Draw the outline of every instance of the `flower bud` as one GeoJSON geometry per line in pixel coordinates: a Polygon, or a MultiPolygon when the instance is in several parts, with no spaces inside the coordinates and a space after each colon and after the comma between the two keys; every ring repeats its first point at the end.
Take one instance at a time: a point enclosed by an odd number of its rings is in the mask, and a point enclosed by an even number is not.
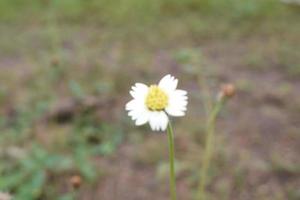
{"type": "Polygon", "coordinates": [[[75,175],[70,178],[70,182],[72,186],[74,189],[78,189],[81,185],[82,184],[82,180],[80,176],[79,175],[75,175]]]}
{"type": "Polygon", "coordinates": [[[234,85],[230,83],[222,85],[220,93],[220,99],[225,98],[230,98],[234,96],[236,92],[236,89],[234,85]]]}
{"type": "Polygon", "coordinates": [[[51,60],[51,65],[54,66],[58,66],[60,63],[60,61],[58,57],[53,57],[51,60]]]}

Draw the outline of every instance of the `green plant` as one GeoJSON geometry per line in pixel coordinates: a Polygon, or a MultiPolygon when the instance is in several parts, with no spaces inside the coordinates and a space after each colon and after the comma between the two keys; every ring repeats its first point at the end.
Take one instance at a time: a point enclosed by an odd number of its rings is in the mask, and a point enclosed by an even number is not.
{"type": "MultiPolygon", "coordinates": [[[[72,166],[72,160],[67,156],[50,153],[39,145],[32,145],[30,151],[24,153],[24,149],[19,149],[22,157],[14,158],[8,158],[4,160],[2,158],[1,163],[2,163],[0,173],[1,174],[0,187],[3,190],[10,191],[14,193],[14,198],[17,200],[26,199],[30,200],[42,198],[43,196],[54,195],[47,192],[51,191],[47,185],[47,181],[51,175],[70,169],[72,166]]],[[[12,149],[8,147],[7,151],[11,151],[12,149]]]]}

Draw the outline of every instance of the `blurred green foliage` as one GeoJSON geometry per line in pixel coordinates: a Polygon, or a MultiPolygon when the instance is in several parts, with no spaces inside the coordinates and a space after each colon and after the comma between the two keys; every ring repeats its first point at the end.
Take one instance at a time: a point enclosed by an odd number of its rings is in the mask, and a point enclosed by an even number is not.
{"type": "MultiPolygon", "coordinates": [[[[94,164],[93,159],[100,156],[110,156],[116,149],[121,142],[123,137],[123,133],[119,124],[109,122],[99,118],[94,110],[83,110],[71,118],[67,124],[60,124],[50,119],[43,121],[43,119],[51,109],[54,102],[59,101],[60,97],[59,91],[55,90],[59,82],[66,86],[67,94],[75,101],[81,101],[85,96],[93,94],[89,91],[98,91],[100,82],[95,78],[92,86],[88,86],[88,91],[86,85],[91,80],[81,81],[79,82],[76,76],[69,76],[70,80],[65,80],[65,74],[66,67],[62,64],[53,66],[53,63],[49,63],[47,68],[35,69],[32,75],[32,78],[26,81],[26,87],[21,87],[17,89],[21,96],[13,100],[11,106],[6,108],[5,115],[0,116],[0,129],[1,133],[0,138],[0,190],[13,193],[16,200],[53,199],[74,199],[74,195],[71,189],[61,194],[60,190],[63,184],[69,184],[70,175],[74,174],[78,174],[82,176],[86,184],[91,184],[99,178],[102,174],[102,170],[97,168],[94,164]]],[[[1,93],[3,100],[2,105],[7,105],[8,94],[4,88],[1,93]]],[[[97,93],[103,94],[107,94],[101,90],[97,93]]]]}
{"type": "MultiPolygon", "coordinates": [[[[101,169],[96,169],[91,160],[94,156],[105,155],[109,155],[113,153],[122,138],[122,134],[120,130],[117,126],[113,126],[93,120],[89,115],[79,116],[74,123],[70,133],[71,137],[67,140],[65,135],[58,135],[59,138],[49,148],[35,143],[37,142],[32,132],[33,120],[36,113],[32,115],[32,111],[25,113],[19,113],[17,119],[13,120],[12,124],[8,124],[7,120],[1,117],[1,133],[0,142],[1,146],[0,153],[0,159],[1,163],[0,168],[0,189],[3,191],[9,191],[13,193],[15,200],[47,198],[45,199],[60,198],[58,185],[52,184],[57,182],[50,177],[59,177],[63,174],[61,182],[68,183],[68,174],[73,173],[80,174],[88,182],[93,182],[102,174],[101,169]]],[[[67,134],[62,132],[58,132],[58,134],[67,134]]]]}
{"type": "Polygon", "coordinates": [[[155,0],[151,1],[143,0],[118,0],[114,1],[106,0],[66,0],[62,1],[58,0],[29,0],[25,2],[21,0],[2,0],[0,6],[0,19],[5,20],[13,20],[18,17],[22,16],[23,20],[31,17],[35,15],[40,16],[42,20],[45,15],[43,12],[49,8],[53,8],[60,18],[75,20],[91,19],[105,24],[114,23],[119,24],[133,22],[154,22],[157,20],[167,16],[176,17],[185,16],[186,14],[207,15],[213,16],[217,18],[226,16],[230,17],[234,20],[239,19],[243,19],[266,16],[278,12],[279,1],[275,0],[266,0],[262,1],[258,0],[246,0],[242,1],[236,0],[155,0]]]}

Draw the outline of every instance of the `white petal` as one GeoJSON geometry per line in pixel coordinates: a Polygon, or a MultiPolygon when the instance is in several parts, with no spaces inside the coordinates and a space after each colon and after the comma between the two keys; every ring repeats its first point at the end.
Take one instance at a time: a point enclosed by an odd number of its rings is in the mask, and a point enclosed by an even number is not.
{"type": "Polygon", "coordinates": [[[150,116],[149,121],[150,126],[153,131],[156,131],[157,124],[157,120],[158,112],[151,112],[150,116]]]}
{"type": "Polygon", "coordinates": [[[141,118],[139,117],[148,111],[144,108],[136,108],[136,109],[129,111],[128,114],[132,119],[133,120],[137,120],[139,118],[141,118]]]}
{"type": "Polygon", "coordinates": [[[169,74],[165,76],[160,80],[159,85],[159,87],[164,90],[168,93],[174,91],[177,87],[178,81],[179,80],[174,78],[176,77],[174,77],[169,74]]]}
{"type": "Polygon", "coordinates": [[[144,84],[140,83],[136,83],[131,89],[133,89],[130,92],[131,96],[135,99],[144,99],[148,93],[148,86],[147,86],[144,84]]]}
{"type": "Polygon", "coordinates": [[[183,90],[176,89],[178,90],[174,91],[179,95],[187,97],[186,94],[187,96],[187,91],[183,90]]]}
{"type": "Polygon", "coordinates": [[[167,107],[166,112],[170,115],[176,117],[180,117],[185,115],[185,112],[181,110],[176,108],[170,108],[172,107],[168,108],[167,107]]]}
{"type": "Polygon", "coordinates": [[[136,127],[137,126],[140,126],[146,124],[149,120],[149,115],[150,115],[149,111],[145,111],[144,113],[139,116],[135,122],[136,127]]]}
{"type": "Polygon", "coordinates": [[[169,94],[169,103],[166,109],[165,109],[168,114],[172,116],[178,117],[180,116],[184,116],[187,108],[186,107],[188,103],[187,98],[188,100],[187,93],[187,92],[183,90],[175,90],[175,91],[169,94]]]}
{"type": "Polygon", "coordinates": [[[145,107],[141,107],[139,108],[138,107],[134,108],[135,109],[129,111],[128,114],[135,123],[138,126],[142,125],[148,122],[149,118],[149,110],[145,107]]]}
{"type": "Polygon", "coordinates": [[[161,111],[154,111],[156,112],[151,112],[149,119],[149,123],[152,130],[155,131],[165,131],[167,127],[169,121],[167,116],[165,112],[161,111]]]}
{"type": "Polygon", "coordinates": [[[141,115],[144,113],[144,110],[138,109],[134,109],[136,110],[132,110],[128,112],[128,114],[131,118],[133,120],[137,120],[140,116],[141,115]]]}
{"type": "Polygon", "coordinates": [[[149,109],[146,108],[146,107],[144,99],[140,98],[136,98],[138,99],[134,99],[127,103],[125,107],[125,110],[129,111],[128,115],[133,117],[134,113],[141,112],[149,109]]]}
{"type": "Polygon", "coordinates": [[[165,131],[167,128],[169,121],[167,114],[165,112],[161,112],[160,115],[160,123],[161,121],[160,127],[161,131],[165,131]]]}
{"type": "Polygon", "coordinates": [[[138,106],[142,107],[141,106],[141,101],[139,101],[135,99],[132,100],[126,104],[125,109],[125,110],[129,111],[134,109],[138,106]]]}

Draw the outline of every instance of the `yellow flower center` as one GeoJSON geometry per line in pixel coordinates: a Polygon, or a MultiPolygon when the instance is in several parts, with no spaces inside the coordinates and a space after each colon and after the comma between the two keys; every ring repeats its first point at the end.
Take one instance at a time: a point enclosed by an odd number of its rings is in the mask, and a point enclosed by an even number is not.
{"type": "Polygon", "coordinates": [[[156,85],[152,85],[149,87],[149,91],[148,94],[146,98],[146,103],[145,101],[147,108],[154,111],[158,111],[162,110],[167,107],[168,103],[168,97],[166,93],[156,85]]]}

